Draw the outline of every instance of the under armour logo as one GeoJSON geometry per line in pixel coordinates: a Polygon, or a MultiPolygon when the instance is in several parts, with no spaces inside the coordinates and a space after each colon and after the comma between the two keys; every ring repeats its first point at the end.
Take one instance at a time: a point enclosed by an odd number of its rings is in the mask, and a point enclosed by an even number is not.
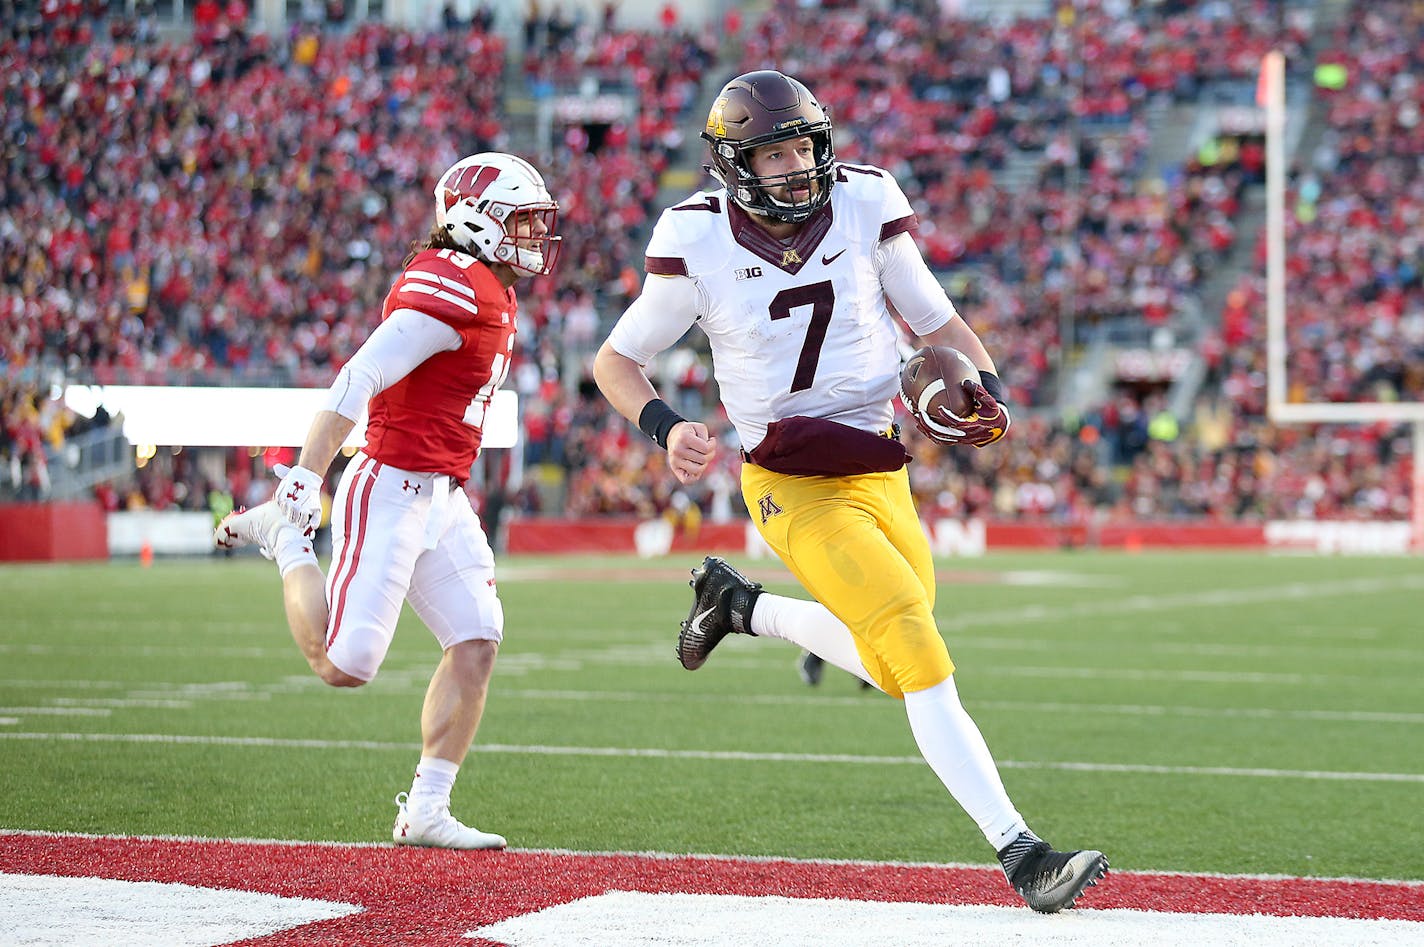
{"type": "Polygon", "coordinates": [[[403,485],[403,491],[412,491],[418,495],[421,488],[421,484],[413,484],[408,480],[404,480],[403,485]]]}
{"type": "Polygon", "coordinates": [[[287,499],[294,502],[297,502],[302,488],[301,485],[297,485],[286,496],[287,499]]]}
{"type": "Polygon", "coordinates": [[[762,524],[765,524],[769,518],[784,512],[782,508],[777,505],[772,496],[769,494],[759,499],[759,510],[762,524]]]}

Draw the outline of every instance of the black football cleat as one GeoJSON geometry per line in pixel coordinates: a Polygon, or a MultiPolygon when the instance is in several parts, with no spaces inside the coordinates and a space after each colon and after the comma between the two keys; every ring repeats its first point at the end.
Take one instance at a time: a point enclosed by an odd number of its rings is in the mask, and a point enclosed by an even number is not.
{"type": "Polygon", "coordinates": [[[1032,910],[1042,913],[1052,913],[1071,908],[1086,889],[1096,885],[1105,875],[1109,866],[1106,856],[1101,852],[1089,850],[1059,852],[1030,832],[1024,832],[998,855],[1009,883],[1032,910]]]}
{"type": "Polygon", "coordinates": [[[823,676],[824,662],[821,657],[807,650],[799,658],[797,664],[800,678],[807,686],[818,686],[823,676]]]}
{"type": "Polygon", "coordinates": [[[754,635],[750,628],[751,612],[757,596],[762,592],[762,586],[745,578],[722,558],[708,556],[701,566],[693,570],[690,584],[694,592],[694,603],[687,619],[681,623],[677,651],[680,662],[687,670],[696,670],[704,664],[713,649],[730,633],[754,635]]]}

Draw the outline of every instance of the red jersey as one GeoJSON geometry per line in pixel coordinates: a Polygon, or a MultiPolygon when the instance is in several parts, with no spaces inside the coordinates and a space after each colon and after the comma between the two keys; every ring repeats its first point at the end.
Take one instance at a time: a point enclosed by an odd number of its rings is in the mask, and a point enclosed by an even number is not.
{"type": "Polygon", "coordinates": [[[451,250],[425,250],[416,255],[395,281],[383,305],[382,321],[399,309],[414,309],[449,325],[461,335],[459,348],[434,354],[398,382],[371,398],[365,452],[383,463],[406,470],[447,474],[464,482],[480,448],[484,419],[491,397],[506,377],[516,335],[516,298],[513,290],[502,285],[484,263],[469,255],[451,250]]]}

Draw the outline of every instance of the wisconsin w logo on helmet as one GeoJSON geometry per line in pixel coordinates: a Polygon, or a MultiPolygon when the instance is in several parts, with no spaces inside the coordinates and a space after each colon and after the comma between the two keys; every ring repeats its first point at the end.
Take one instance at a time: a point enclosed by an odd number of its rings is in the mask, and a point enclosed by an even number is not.
{"type": "Polygon", "coordinates": [[[446,173],[446,178],[455,177],[455,180],[442,180],[440,187],[444,192],[444,203],[446,212],[463,197],[476,198],[481,196],[487,187],[499,178],[499,169],[483,165],[469,165],[461,169],[458,165],[446,173]]]}
{"type": "Polygon", "coordinates": [[[523,276],[537,276],[553,271],[563,239],[556,234],[558,205],[549,192],[539,172],[523,159],[504,153],[483,153],[466,157],[443,173],[435,189],[437,225],[460,247],[488,263],[507,265],[523,276]]]}
{"type": "Polygon", "coordinates": [[[710,145],[711,164],[705,169],[726,187],[729,198],[750,213],[794,223],[805,220],[827,203],[834,180],[833,170],[835,161],[831,120],[805,84],[774,70],[761,70],[740,75],[726,84],[713,104],[702,136],[710,145]],[[759,146],[810,137],[814,151],[814,167],[795,173],[758,176],[751,171],[748,155],[759,146]],[[810,184],[808,197],[801,200],[776,199],[768,189],[788,184],[810,184]]]}

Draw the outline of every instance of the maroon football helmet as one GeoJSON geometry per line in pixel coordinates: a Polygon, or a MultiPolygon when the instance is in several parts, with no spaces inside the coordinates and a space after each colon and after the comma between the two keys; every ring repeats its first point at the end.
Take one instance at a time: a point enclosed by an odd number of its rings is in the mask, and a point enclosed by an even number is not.
{"type": "Polygon", "coordinates": [[[763,70],[740,75],[724,85],[710,111],[703,137],[709,143],[712,163],[705,168],[726,187],[729,198],[748,212],[788,222],[802,222],[827,203],[834,179],[833,168],[835,159],[830,117],[803,83],[776,71],[763,70]],[[756,176],[751,171],[747,154],[757,146],[800,138],[812,138],[815,162],[811,169],[787,174],[756,176]],[[804,201],[787,202],[772,198],[766,188],[792,183],[811,182],[810,196],[804,201]]]}

